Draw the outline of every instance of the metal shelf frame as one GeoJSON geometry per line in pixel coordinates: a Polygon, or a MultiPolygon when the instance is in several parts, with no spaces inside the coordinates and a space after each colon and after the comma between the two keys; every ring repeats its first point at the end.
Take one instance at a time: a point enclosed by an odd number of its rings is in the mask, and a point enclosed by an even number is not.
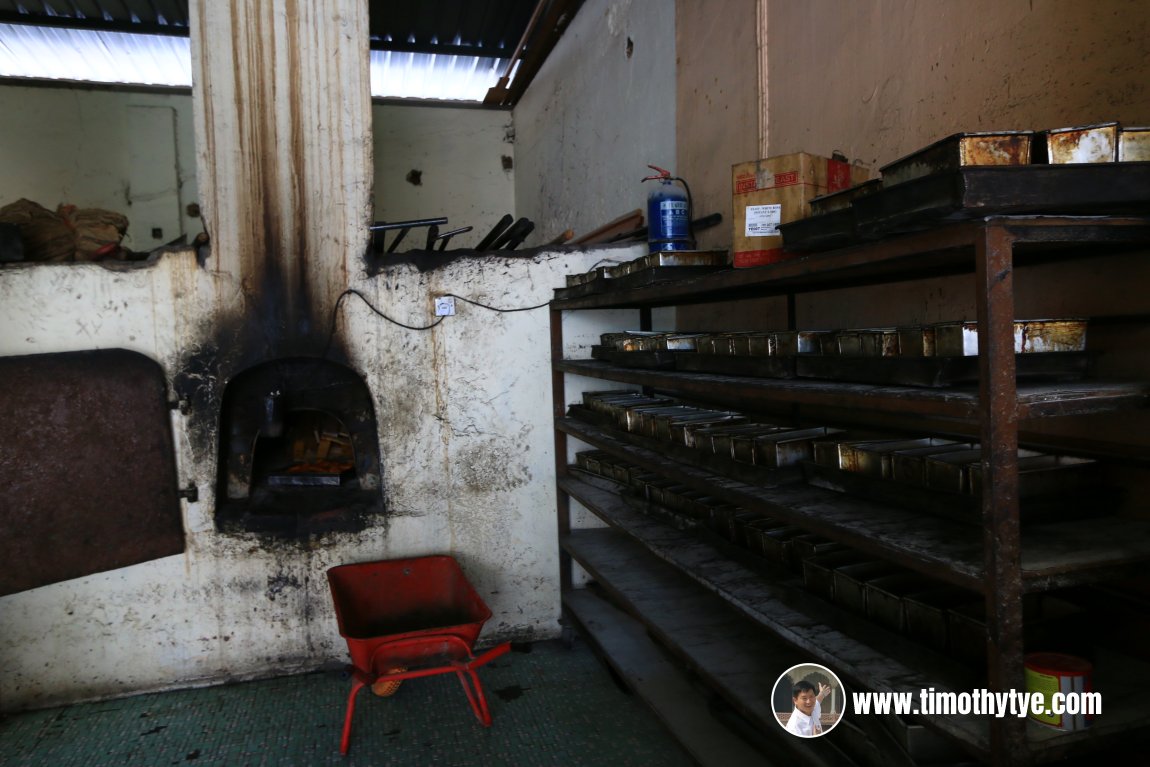
{"type": "MultiPolygon", "coordinates": [[[[1017,266],[1143,248],[1150,244],[1150,218],[1026,216],[996,216],[952,224],[758,268],[724,271],[695,278],[554,301],[550,304],[554,416],[557,423],[565,417],[565,375],[572,373],[657,387],[662,384],[704,399],[716,387],[715,376],[616,370],[563,359],[562,315],[565,310],[639,308],[641,329],[650,329],[650,308],[756,297],[786,296],[793,307],[794,294],[870,284],[923,279],[973,271],[979,339],[979,387],[962,398],[914,394],[890,386],[868,401],[888,411],[907,401],[920,415],[964,419],[976,424],[983,449],[984,479],[982,499],[982,587],[987,603],[987,685],[994,690],[1024,689],[1022,596],[1026,589],[1023,576],[1017,457],[1020,419],[1090,412],[1098,406],[1097,390],[1063,391],[1066,396],[1033,398],[1017,385],[1013,341],[1015,305],[1014,276],[1017,266]]],[[[756,396],[815,407],[871,406],[857,384],[815,383],[759,386],[756,396]]],[[[991,722],[989,750],[995,765],[1030,765],[1035,757],[1026,740],[1026,721],[1011,717],[991,722]]],[[[1110,391],[1104,409],[1146,407],[1149,388],[1136,386],[1110,391]]],[[[559,535],[564,540],[571,531],[568,493],[560,486],[557,500],[559,535]]],[[[556,474],[561,478],[566,472],[567,432],[557,426],[555,433],[556,474]]],[[[561,550],[562,588],[571,587],[570,556],[561,550]]]]}

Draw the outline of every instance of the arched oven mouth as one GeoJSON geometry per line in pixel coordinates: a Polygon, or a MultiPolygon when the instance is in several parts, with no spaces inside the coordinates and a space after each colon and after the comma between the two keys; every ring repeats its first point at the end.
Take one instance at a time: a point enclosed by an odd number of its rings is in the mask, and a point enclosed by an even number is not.
{"type": "Polygon", "coordinates": [[[258,532],[300,537],[325,532],[363,530],[369,515],[383,512],[377,427],[371,393],[360,375],[343,365],[323,359],[302,357],[268,360],[239,373],[226,386],[222,400],[219,436],[219,474],[217,488],[216,525],[221,532],[258,532]]]}

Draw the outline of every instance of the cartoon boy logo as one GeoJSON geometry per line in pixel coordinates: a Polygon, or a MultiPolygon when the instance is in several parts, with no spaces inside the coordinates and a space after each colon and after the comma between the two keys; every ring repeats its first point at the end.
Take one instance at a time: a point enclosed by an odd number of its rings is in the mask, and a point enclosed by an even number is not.
{"type": "Polygon", "coordinates": [[[844,695],[840,680],[830,670],[816,664],[802,664],[787,670],[776,682],[774,696],[776,715],[780,723],[788,733],[801,737],[818,737],[830,731],[841,720],[844,695]]]}

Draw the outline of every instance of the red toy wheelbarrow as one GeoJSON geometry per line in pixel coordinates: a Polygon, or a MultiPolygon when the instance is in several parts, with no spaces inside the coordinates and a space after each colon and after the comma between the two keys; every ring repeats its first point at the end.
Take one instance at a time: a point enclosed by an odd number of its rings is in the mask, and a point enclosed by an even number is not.
{"type": "Polygon", "coordinates": [[[345,637],[352,660],[350,671],[354,681],[348,699],[340,749],[342,755],[348,753],[356,696],[361,688],[375,683],[383,677],[392,682],[446,673],[455,673],[478,720],[485,726],[491,725],[491,715],[476,669],[510,650],[510,643],[503,643],[475,657],[472,649],[479,632],[492,613],[467,580],[455,559],[449,556],[424,557],[343,565],[330,568],[327,573],[341,636],[345,637]]]}

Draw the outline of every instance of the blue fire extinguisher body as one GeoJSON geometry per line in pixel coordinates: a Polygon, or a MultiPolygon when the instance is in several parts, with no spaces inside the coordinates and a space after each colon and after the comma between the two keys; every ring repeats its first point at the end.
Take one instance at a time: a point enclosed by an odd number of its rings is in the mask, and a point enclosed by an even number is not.
{"type": "Polygon", "coordinates": [[[673,181],[659,179],[648,194],[648,232],[649,252],[692,250],[689,228],[689,206],[686,192],[675,185],[673,181]]]}

